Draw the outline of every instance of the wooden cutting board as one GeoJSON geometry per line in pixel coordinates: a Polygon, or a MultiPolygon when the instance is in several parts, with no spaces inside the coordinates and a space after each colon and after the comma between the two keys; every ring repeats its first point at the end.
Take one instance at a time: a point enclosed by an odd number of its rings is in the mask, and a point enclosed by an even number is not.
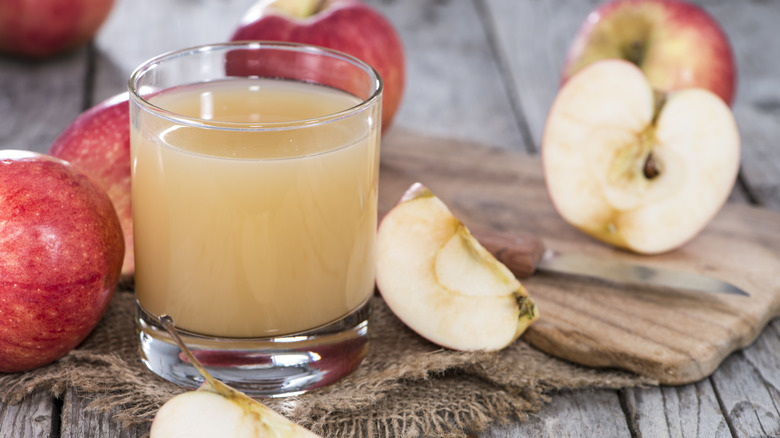
{"type": "Polygon", "coordinates": [[[541,316],[523,336],[526,341],[549,354],[588,366],[626,369],[671,385],[691,383],[710,375],[731,352],[747,346],[755,339],[771,318],[780,314],[780,214],[739,204],[728,204],[700,235],[678,250],[657,256],[642,256],[611,248],[592,239],[565,223],[555,211],[546,194],[539,158],[442,139],[425,138],[395,129],[383,139],[379,192],[380,211],[388,211],[413,182],[425,183],[468,226],[517,233],[531,233],[542,238],[548,248],[710,275],[730,282],[750,293],[749,297],[659,289],[650,287],[628,287],[560,275],[537,274],[522,281],[539,307],[541,316]]]}

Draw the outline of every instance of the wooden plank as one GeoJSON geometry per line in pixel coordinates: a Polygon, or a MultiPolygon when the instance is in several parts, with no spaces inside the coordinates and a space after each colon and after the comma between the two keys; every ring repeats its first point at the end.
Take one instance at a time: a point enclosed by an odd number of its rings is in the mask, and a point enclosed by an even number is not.
{"type": "Polygon", "coordinates": [[[631,389],[626,391],[626,398],[632,424],[641,436],[676,437],[732,437],[730,428],[734,428],[734,436],[774,436],[780,433],[778,426],[777,389],[780,385],[780,366],[775,352],[780,348],[779,321],[775,319],[752,346],[728,359],[728,365],[724,364],[722,370],[717,371],[711,379],[680,387],[666,387],[647,389],[631,389]],[[726,407],[726,418],[721,409],[720,400],[726,407]],[[716,382],[717,394],[710,381],[716,382]],[[767,395],[771,397],[772,402],[768,402],[767,395]]]}
{"type": "MultiPolygon", "coordinates": [[[[757,391],[756,380],[736,392],[721,385],[717,395],[710,378],[685,386],[666,386],[641,389],[636,388],[623,391],[624,404],[632,436],[679,438],[683,437],[724,438],[735,436],[779,436],[780,430],[777,426],[777,390],[780,386],[780,372],[776,352],[780,350],[780,320],[776,319],[768,327],[760,338],[741,354],[735,354],[731,366],[737,368],[737,375],[759,375],[763,385],[773,390],[757,391]],[[719,397],[729,401],[739,407],[730,412],[727,420],[721,408],[719,397]],[[756,406],[763,401],[766,407],[764,396],[769,391],[774,392],[775,403],[765,410],[756,406]],[[736,434],[732,435],[729,423],[735,424],[736,434]],[[745,418],[752,420],[745,426],[745,418]],[[754,394],[758,394],[757,400],[753,401],[754,394]]],[[[572,402],[557,398],[576,398],[591,392],[579,391],[569,394],[554,394],[551,403],[543,408],[526,423],[513,423],[492,428],[480,435],[486,437],[537,436],[596,436],[594,433],[576,434],[582,418],[569,416],[566,406],[572,402]],[[576,431],[568,435],[566,431],[576,431]],[[551,430],[553,424],[557,429],[551,430]]],[[[592,418],[586,418],[586,424],[614,414],[614,407],[612,411],[591,412],[592,418]]],[[[727,383],[733,376],[723,377],[727,383]]],[[[736,386],[746,382],[743,378],[736,386]]]]}
{"type": "Polygon", "coordinates": [[[55,406],[54,399],[46,391],[38,391],[28,396],[18,404],[0,405],[0,438],[38,438],[49,437],[56,433],[56,427],[59,423],[59,411],[55,406]]]}
{"type": "Polygon", "coordinates": [[[125,428],[111,416],[117,411],[100,412],[87,408],[90,402],[89,398],[72,391],[68,391],[65,396],[62,412],[61,438],[78,438],[89,437],[112,438],[135,438],[148,436],[149,430],[148,425],[125,428]]]}
{"type": "Polygon", "coordinates": [[[370,0],[397,28],[404,44],[406,56],[407,85],[397,118],[397,125],[409,130],[423,132],[431,135],[452,137],[501,148],[525,151],[527,146],[523,140],[508,97],[508,92],[490,46],[487,35],[474,4],[466,1],[370,0]]]}
{"type": "Polygon", "coordinates": [[[82,109],[84,89],[84,79],[87,67],[87,50],[82,48],[59,57],[38,61],[28,61],[16,58],[0,57],[0,115],[0,149],[20,149],[47,152],[52,142],[82,109]]]}
{"type": "Polygon", "coordinates": [[[511,91],[514,99],[526,120],[535,150],[539,148],[547,114],[557,92],[565,55],[573,38],[587,14],[599,4],[601,0],[535,1],[497,0],[476,0],[484,4],[487,17],[493,24],[492,28],[498,55],[502,63],[508,70],[507,74],[511,83],[511,91]]]}
{"type": "Polygon", "coordinates": [[[128,79],[133,70],[147,60],[165,52],[203,44],[222,42],[229,39],[245,11],[253,4],[256,0],[232,0],[199,2],[195,6],[190,0],[117,0],[114,9],[101,30],[96,41],[97,50],[94,101],[97,102],[125,90],[128,79]]]}
{"type": "MultiPolygon", "coordinates": [[[[729,353],[752,342],[771,318],[780,313],[780,284],[774,274],[780,267],[780,217],[775,212],[728,204],[698,237],[676,251],[652,257],[634,257],[629,260],[646,265],[707,274],[737,284],[751,294],[750,298],[714,294],[697,296],[678,291],[669,295],[649,292],[649,288],[630,288],[631,294],[626,294],[624,289],[590,285],[586,282],[570,283],[570,290],[577,290],[576,295],[560,294],[546,288],[559,280],[552,278],[529,284],[538,286],[545,294],[541,303],[549,306],[551,316],[529,330],[529,341],[548,352],[588,365],[610,365],[610,358],[616,359],[613,365],[630,361],[632,370],[670,384],[678,384],[696,381],[710,374],[729,353]],[[587,338],[610,340],[593,350],[587,338]],[[580,317],[590,311],[593,319],[581,325],[580,317]],[[612,356],[618,351],[606,346],[624,344],[619,357],[612,356]],[[716,249],[729,248],[728,255],[716,249]],[[622,321],[618,314],[623,314],[627,317],[622,321]]],[[[548,239],[549,247],[563,251],[586,253],[595,248],[582,241],[556,248],[552,239],[548,239]]],[[[610,251],[598,251],[590,254],[613,259],[619,259],[623,254],[610,251]]]]}
{"type": "MultiPolygon", "coordinates": [[[[743,355],[744,361],[747,365],[745,372],[751,372],[758,375],[762,384],[777,391],[780,391],[780,360],[778,355],[780,351],[780,318],[775,318],[767,327],[760,338],[748,348],[743,351],[743,355]]],[[[778,409],[780,409],[780,404],[778,404],[778,409]]]]}
{"type": "MultiPolygon", "coordinates": [[[[502,80],[475,8],[470,2],[450,2],[386,1],[372,0],[372,4],[396,26],[405,44],[407,72],[407,83],[404,98],[397,117],[397,125],[434,134],[454,136],[498,147],[525,150],[502,80]]],[[[97,39],[98,51],[95,100],[100,100],[124,90],[127,77],[134,68],[147,59],[165,51],[227,39],[252,0],[239,0],[219,2],[206,2],[194,9],[186,0],[161,2],[153,0],[117,1],[116,7],[97,39]]]]}
{"type": "Polygon", "coordinates": [[[730,436],[726,420],[720,411],[720,407],[711,383],[707,379],[690,385],[671,387],[658,387],[642,389],[633,388],[625,390],[623,394],[631,428],[639,432],[636,436],[667,437],[671,438],[684,437],[692,437],[709,438],[730,436]]]}
{"type": "Polygon", "coordinates": [[[537,437],[554,437],[558,438],[589,437],[615,438],[631,436],[616,392],[609,390],[596,390],[592,391],[565,391],[553,394],[551,402],[541,408],[540,413],[531,415],[527,421],[521,423],[515,422],[503,425],[498,425],[479,434],[482,438],[537,437]]]}
{"type": "Polygon", "coordinates": [[[780,20],[780,4],[773,2],[753,1],[725,2],[717,0],[700,0],[701,4],[717,19],[729,37],[734,51],[738,72],[738,88],[733,108],[743,142],[742,165],[743,177],[752,195],[759,204],[780,211],[780,150],[777,146],[777,134],[780,123],[780,77],[777,73],[780,68],[780,46],[777,42],[777,24],[780,20]]]}
{"type": "Polygon", "coordinates": [[[728,420],[728,425],[734,437],[780,436],[780,366],[778,362],[778,351],[780,351],[780,323],[776,319],[756,341],[752,347],[729,357],[711,378],[717,395],[728,420]]]}

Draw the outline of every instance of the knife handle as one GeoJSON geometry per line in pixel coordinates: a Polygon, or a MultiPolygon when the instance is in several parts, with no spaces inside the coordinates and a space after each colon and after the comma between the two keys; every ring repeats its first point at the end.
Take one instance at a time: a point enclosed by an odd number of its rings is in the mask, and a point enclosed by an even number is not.
{"type": "Polygon", "coordinates": [[[531,276],[534,272],[538,263],[545,251],[545,248],[542,240],[531,235],[519,233],[508,233],[491,230],[479,229],[481,230],[472,230],[472,234],[482,245],[519,278],[525,278],[531,276]]]}

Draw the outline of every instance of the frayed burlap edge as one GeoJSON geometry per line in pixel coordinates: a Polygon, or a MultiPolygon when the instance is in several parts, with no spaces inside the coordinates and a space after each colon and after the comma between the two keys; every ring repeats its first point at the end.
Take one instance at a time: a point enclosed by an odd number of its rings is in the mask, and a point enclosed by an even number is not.
{"type": "MultiPolygon", "coordinates": [[[[296,422],[324,436],[333,437],[417,436],[460,438],[495,422],[513,418],[523,419],[547,402],[552,391],[563,389],[599,388],[623,388],[656,384],[651,380],[626,372],[585,368],[547,355],[520,340],[499,353],[459,352],[440,348],[422,339],[402,324],[389,310],[380,297],[375,297],[371,319],[369,351],[365,361],[355,372],[333,385],[299,396],[280,399],[263,399],[264,403],[296,422]]],[[[28,372],[0,375],[0,402],[17,403],[33,392],[47,390],[55,396],[61,396],[69,389],[91,400],[86,409],[111,412],[114,418],[125,426],[147,426],[163,403],[185,389],[161,379],[147,370],[139,360],[134,332],[134,297],[130,291],[116,293],[109,309],[99,325],[81,346],[56,362],[28,372]]]]}

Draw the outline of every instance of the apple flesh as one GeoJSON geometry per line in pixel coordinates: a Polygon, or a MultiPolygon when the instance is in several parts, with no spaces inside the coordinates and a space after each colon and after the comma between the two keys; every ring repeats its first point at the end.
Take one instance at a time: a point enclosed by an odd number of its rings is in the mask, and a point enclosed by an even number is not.
{"type": "Polygon", "coordinates": [[[604,3],[591,13],[581,27],[568,52],[563,71],[563,82],[588,65],[598,60],[607,58],[624,59],[637,65],[645,74],[654,88],[666,92],[689,88],[702,88],[710,90],[731,106],[736,86],[736,68],[732,51],[728,38],[714,18],[699,6],[679,0],[615,0],[604,3]]]}
{"type": "Polygon", "coordinates": [[[242,438],[267,437],[290,438],[314,438],[319,436],[282,416],[263,404],[219,381],[209,374],[175,332],[172,319],[164,315],[161,319],[161,323],[172,336],[188,359],[202,375],[206,381],[200,388],[177,395],[166,402],[158,411],[151,425],[150,438],[196,438],[229,437],[242,438]]]}
{"type": "Polygon", "coordinates": [[[452,349],[466,351],[490,351],[502,349],[516,340],[538,316],[538,312],[527,291],[507,268],[497,260],[475,239],[469,231],[431,191],[419,183],[411,186],[399,202],[383,219],[378,230],[377,245],[377,286],[384,300],[397,317],[418,334],[436,344],[452,349]]]}
{"type": "Polygon", "coordinates": [[[283,41],[314,45],[341,51],[362,60],[377,70],[384,84],[382,125],[385,131],[390,127],[400,105],[405,83],[405,57],[401,40],[392,24],[375,9],[359,0],[279,0],[273,1],[261,0],[246,12],[232,37],[232,41],[249,40],[283,41]]]}
{"type": "Polygon", "coordinates": [[[2,0],[0,4],[0,51],[17,55],[34,58],[41,58],[54,55],[74,48],[83,44],[93,38],[113,8],[114,0],[2,0]]]}
{"type": "Polygon", "coordinates": [[[123,281],[131,278],[134,272],[133,226],[131,200],[131,166],[128,93],[121,93],[98,104],[79,115],[54,141],[50,149],[49,154],[69,162],[80,171],[90,177],[103,190],[107,193],[113,204],[119,218],[124,235],[125,253],[122,270],[123,281]]]}
{"type": "Polygon", "coordinates": [[[0,321],[0,372],[24,371],[47,364],[63,356],[81,343],[97,324],[109,305],[119,278],[124,251],[123,238],[118,219],[109,198],[90,179],[62,160],[28,151],[2,150],[0,154],[0,321]]]}
{"type": "Polygon", "coordinates": [[[620,60],[603,60],[592,64],[570,79],[559,92],[550,110],[542,140],[542,165],[549,195],[557,210],[566,221],[599,240],[640,253],[651,254],[669,251],[682,245],[700,232],[725,203],[735,183],[740,163],[740,141],[737,126],[730,109],[718,96],[704,89],[686,89],[663,96],[654,92],[645,75],[633,64],[620,60]]]}

